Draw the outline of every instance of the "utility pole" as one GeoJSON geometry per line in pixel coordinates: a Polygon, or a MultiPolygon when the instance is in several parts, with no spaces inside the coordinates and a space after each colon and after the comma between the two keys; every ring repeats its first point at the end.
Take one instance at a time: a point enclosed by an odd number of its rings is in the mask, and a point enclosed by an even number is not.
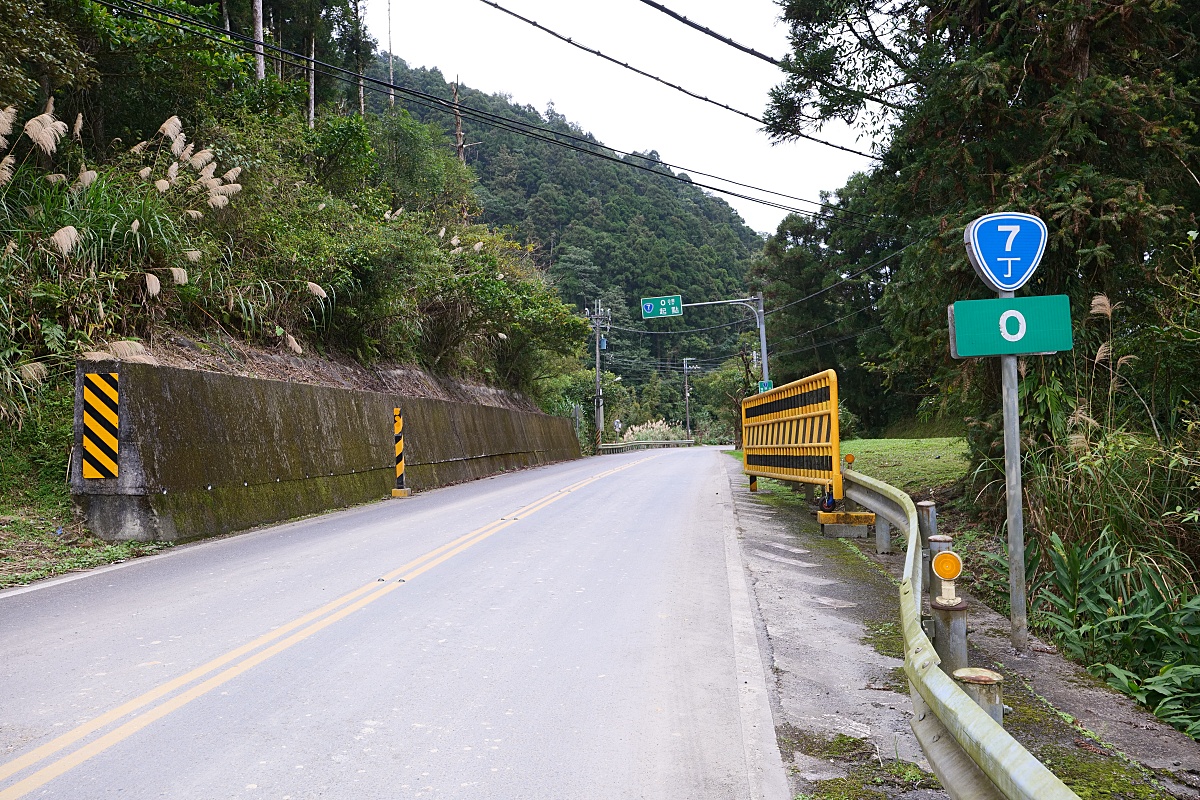
{"type": "Polygon", "coordinates": [[[769,379],[768,357],[766,336],[765,315],[763,295],[760,290],[755,296],[757,302],[756,311],[756,315],[759,329],[760,345],[762,357],[762,379],[764,383],[769,383],[769,379]]]}
{"type": "Polygon", "coordinates": [[[390,106],[394,108],[395,104],[394,57],[392,38],[391,0],[388,0],[387,8],[388,20],[388,41],[389,63],[388,79],[389,85],[389,100],[390,106]]]}
{"type": "Polygon", "coordinates": [[[586,312],[593,329],[595,344],[595,393],[594,397],[595,413],[595,428],[594,441],[595,453],[599,455],[604,427],[604,407],[602,390],[600,353],[601,347],[601,326],[607,328],[611,321],[611,310],[602,308],[598,299],[595,305],[594,312],[586,312]]]}
{"type": "Polygon", "coordinates": [[[453,85],[453,111],[455,120],[456,150],[457,155],[461,163],[465,165],[465,151],[464,136],[462,124],[462,119],[459,107],[458,80],[456,75],[456,80],[453,85]]]}
{"type": "Polygon", "coordinates": [[[692,439],[690,421],[690,397],[689,372],[690,368],[687,362],[697,360],[691,357],[683,357],[684,379],[685,415],[685,426],[688,438],[692,439]]]}
{"type": "Polygon", "coordinates": [[[310,31],[309,40],[309,60],[307,73],[308,83],[308,93],[307,122],[310,130],[315,129],[315,82],[316,84],[315,59],[316,52],[315,45],[316,21],[314,20],[310,31]]]}

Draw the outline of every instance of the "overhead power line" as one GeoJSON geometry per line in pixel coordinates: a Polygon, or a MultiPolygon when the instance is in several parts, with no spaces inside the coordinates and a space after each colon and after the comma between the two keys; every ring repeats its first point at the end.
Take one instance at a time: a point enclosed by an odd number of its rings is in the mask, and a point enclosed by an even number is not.
{"type": "Polygon", "coordinates": [[[693,333],[712,330],[745,323],[749,320],[748,316],[743,318],[729,322],[707,327],[679,330],[669,330],[657,331],[642,329],[628,328],[615,325],[610,326],[612,329],[621,331],[641,334],[646,335],[675,335],[693,333]]]}
{"type": "Polygon", "coordinates": [[[781,353],[770,353],[768,357],[775,359],[802,352],[814,350],[818,348],[857,338],[869,333],[882,329],[884,325],[877,325],[872,327],[833,339],[788,351],[781,353]]]}
{"type": "MultiPolygon", "coordinates": [[[[648,160],[646,156],[601,145],[593,140],[498,115],[365,75],[267,43],[261,43],[266,50],[286,56],[307,65],[317,73],[358,87],[360,79],[367,90],[388,95],[393,91],[408,96],[413,104],[453,114],[456,108],[464,117],[523,136],[576,151],[580,153],[658,175],[664,178],[789,212],[832,221],[829,215],[788,205],[700,182],[628,160],[632,158],[648,160]],[[584,143],[585,147],[552,137],[559,137],[584,143]]],[[[100,4],[114,10],[161,24],[247,52],[252,52],[255,42],[249,37],[224,30],[201,20],[137,0],[122,0],[123,4],[109,0],[99,0],[100,4]],[[154,14],[188,23],[180,24],[166,21],[150,15],[154,14]],[[187,26],[192,25],[202,29],[198,30],[187,26]],[[139,8],[150,13],[140,13],[139,8]]],[[[694,170],[698,174],[768,194],[785,195],[694,170]]],[[[670,169],[686,169],[666,162],[656,161],[657,165],[670,169]]],[[[865,226],[841,220],[845,224],[869,230],[865,226]]]]}
{"type": "MultiPolygon", "coordinates": [[[[776,59],[744,45],[693,21],[663,5],[652,0],[640,0],[645,4],[652,7],[686,25],[738,50],[785,70],[789,67],[788,59],[776,59]]],[[[816,82],[825,87],[841,93],[853,95],[896,110],[903,110],[901,106],[871,94],[843,86],[834,86],[823,80],[815,79],[816,82]]],[[[797,131],[789,131],[789,135],[805,137],[797,131]]]]}
{"type": "MultiPolygon", "coordinates": [[[[548,28],[531,19],[504,7],[492,0],[479,0],[485,4],[534,27],[580,50],[596,56],[693,98],[711,104],[765,126],[767,122],[760,117],[740,110],[687,89],[631,65],[548,28]]],[[[795,136],[829,147],[875,160],[880,160],[878,156],[862,151],[840,145],[805,134],[797,132],[795,136]]],[[[753,54],[757,51],[748,50],[753,54]]]]}
{"type": "Polygon", "coordinates": [[[777,313],[791,307],[815,298],[865,273],[873,270],[901,254],[914,245],[928,237],[922,238],[909,243],[900,249],[864,268],[855,272],[832,284],[803,297],[766,312],[765,317],[777,313]]]}
{"type": "Polygon", "coordinates": [[[874,303],[858,309],[834,320],[804,332],[781,338],[772,340],[772,346],[777,347],[780,343],[810,335],[818,331],[831,326],[863,312],[875,308],[874,303]]]}

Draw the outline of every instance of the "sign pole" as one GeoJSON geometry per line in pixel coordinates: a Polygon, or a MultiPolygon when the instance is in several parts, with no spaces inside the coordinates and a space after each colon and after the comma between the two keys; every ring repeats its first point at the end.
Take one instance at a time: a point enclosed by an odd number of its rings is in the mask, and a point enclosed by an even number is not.
{"type": "MultiPolygon", "coordinates": [[[[1020,653],[1026,652],[1028,637],[1022,483],[1020,445],[1020,427],[1018,403],[1018,372],[1016,355],[1000,355],[1001,365],[1004,445],[1010,597],[1010,636],[1012,645],[1020,653]]],[[[1000,291],[1000,298],[1013,298],[1014,292],[1000,291]]]]}
{"type": "Polygon", "coordinates": [[[760,346],[762,357],[762,381],[770,387],[770,381],[768,363],[766,332],[764,307],[763,296],[761,291],[756,294],[755,298],[757,302],[755,310],[759,329],[760,346]]]}

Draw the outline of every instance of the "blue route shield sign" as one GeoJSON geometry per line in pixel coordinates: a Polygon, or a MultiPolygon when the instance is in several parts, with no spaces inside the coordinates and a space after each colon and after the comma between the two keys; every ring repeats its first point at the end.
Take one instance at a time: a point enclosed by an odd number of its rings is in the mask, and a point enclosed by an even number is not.
{"type": "Polygon", "coordinates": [[[969,224],[964,233],[964,240],[969,258],[977,274],[989,287],[998,292],[1015,291],[1021,287],[1031,278],[1041,259],[1046,246],[1048,234],[1046,226],[1042,220],[1034,215],[1017,212],[1000,212],[982,216],[969,224]]]}

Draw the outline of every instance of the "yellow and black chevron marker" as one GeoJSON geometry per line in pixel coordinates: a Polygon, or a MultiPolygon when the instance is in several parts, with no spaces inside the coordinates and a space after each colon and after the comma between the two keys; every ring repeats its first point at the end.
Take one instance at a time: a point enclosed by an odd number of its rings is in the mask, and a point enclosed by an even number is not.
{"type": "Polygon", "coordinates": [[[82,473],[84,479],[117,478],[119,471],[119,456],[118,373],[87,373],[85,377],[83,391],[84,408],[83,413],[83,450],[82,473]]]}
{"type": "Polygon", "coordinates": [[[410,496],[411,490],[405,488],[404,471],[405,473],[403,426],[403,420],[400,408],[394,408],[394,432],[395,454],[396,484],[392,492],[392,497],[405,497],[410,496]]]}

